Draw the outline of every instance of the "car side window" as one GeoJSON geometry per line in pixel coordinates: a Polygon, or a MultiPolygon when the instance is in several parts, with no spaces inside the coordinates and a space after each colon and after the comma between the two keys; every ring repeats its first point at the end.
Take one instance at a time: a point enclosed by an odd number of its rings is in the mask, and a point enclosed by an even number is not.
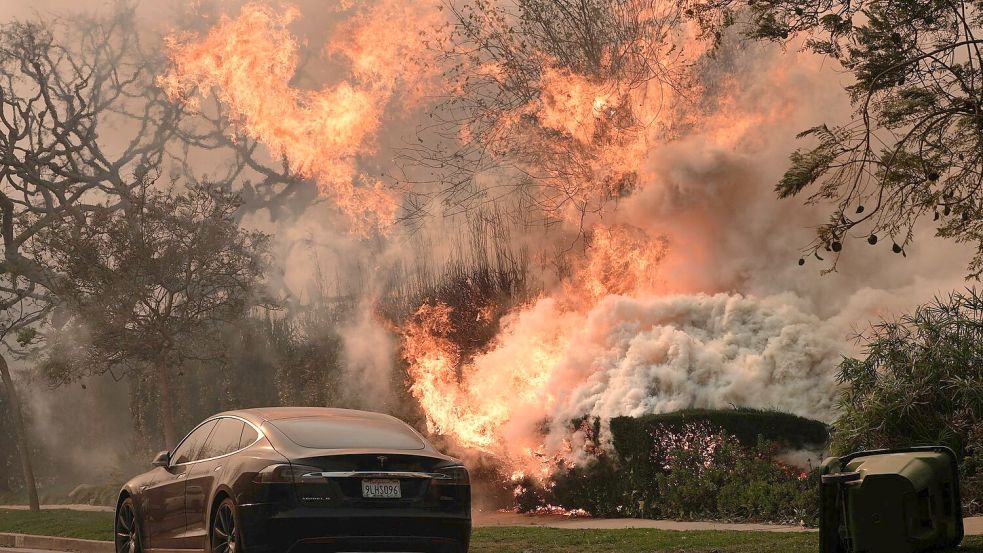
{"type": "Polygon", "coordinates": [[[259,436],[257,431],[250,425],[246,424],[243,429],[238,445],[239,449],[245,448],[255,442],[259,436]]]}
{"type": "Polygon", "coordinates": [[[218,421],[212,420],[200,426],[190,433],[181,443],[171,456],[170,465],[186,463],[192,461],[215,426],[218,421]]]}
{"type": "Polygon", "coordinates": [[[195,460],[203,460],[228,454],[238,450],[238,445],[243,429],[244,423],[240,420],[233,418],[220,418],[216,427],[207,440],[204,446],[195,457],[195,460]]]}

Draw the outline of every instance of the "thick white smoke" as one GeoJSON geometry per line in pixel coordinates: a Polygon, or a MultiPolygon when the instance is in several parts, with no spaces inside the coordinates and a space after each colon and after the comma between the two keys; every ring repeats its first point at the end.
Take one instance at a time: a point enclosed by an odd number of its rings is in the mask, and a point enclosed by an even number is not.
{"type": "Polygon", "coordinates": [[[582,383],[563,394],[567,398],[558,402],[555,419],[567,419],[580,414],[605,418],[665,412],[691,407],[725,408],[729,405],[752,405],[770,407],[816,418],[828,419],[832,406],[830,394],[833,384],[829,368],[839,360],[839,341],[832,338],[819,319],[803,311],[795,298],[787,295],[759,299],[736,294],[696,295],[645,298],[609,297],[588,314],[585,327],[578,330],[554,380],[559,384],[572,378],[582,383]]]}
{"type": "Polygon", "coordinates": [[[495,348],[476,358],[464,375],[468,413],[483,414],[494,420],[496,411],[509,410],[499,432],[502,439],[486,447],[491,454],[509,459],[524,470],[536,466],[531,454],[581,461],[587,456],[582,437],[570,423],[586,416],[603,420],[601,440],[607,440],[606,422],[614,417],[662,413],[690,407],[721,408],[744,406],[775,409],[829,421],[833,412],[834,370],[843,346],[829,324],[804,310],[803,302],[788,294],[761,298],[721,293],[638,297],[610,295],[586,313],[567,311],[554,299],[544,299],[506,319],[495,348]],[[543,421],[549,421],[546,437],[542,437],[543,421]]]}

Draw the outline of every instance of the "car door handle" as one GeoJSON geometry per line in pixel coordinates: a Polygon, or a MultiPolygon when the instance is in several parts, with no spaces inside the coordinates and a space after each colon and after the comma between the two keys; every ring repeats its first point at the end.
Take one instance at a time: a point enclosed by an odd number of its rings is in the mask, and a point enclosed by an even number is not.
{"type": "Polygon", "coordinates": [[[177,476],[178,479],[183,478],[187,476],[187,472],[185,472],[178,475],[177,476]]]}
{"type": "Polygon", "coordinates": [[[221,464],[213,469],[213,471],[217,471],[216,472],[222,469],[223,467],[221,464]]]}

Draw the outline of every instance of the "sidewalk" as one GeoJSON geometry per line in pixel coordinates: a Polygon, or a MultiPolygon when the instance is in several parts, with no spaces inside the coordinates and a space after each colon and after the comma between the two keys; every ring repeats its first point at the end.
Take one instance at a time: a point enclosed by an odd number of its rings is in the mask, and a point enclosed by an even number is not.
{"type": "MultiPolygon", "coordinates": [[[[616,529],[641,528],[667,530],[759,531],[780,532],[808,532],[816,530],[794,525],[709,522],[687,522],[663,520],[636,519],[571,518],[560,515],[525,515],[516,513],[490,512],[474,511],[473,516],[474,527],[531,526],[565,529],[616,529]]],[[[983,516],[964,518],[965,536],[983,535],[983,516]]]]}
{"type": "Polygon", "coordinates": [[[473,522],[475,527],[541,527],[563,529],[618,529],[639,528],[665,530],[720,530],[743,531],[794,532],[807,532],[815,530],[798,526],[788,525],[744,523],[700,522],[684,522],[664,520],[638,519],[609,519],[584,517],[572,518],[561,515],[530,515],[497,511],[489,512],[473,511],[473,522]]]}

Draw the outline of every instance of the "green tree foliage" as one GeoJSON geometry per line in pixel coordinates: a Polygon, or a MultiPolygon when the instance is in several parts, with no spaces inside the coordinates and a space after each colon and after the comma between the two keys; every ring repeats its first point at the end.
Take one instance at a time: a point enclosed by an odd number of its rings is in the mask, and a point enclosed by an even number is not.
{"type": "Polygon", "coordinates": [[[974,290],[955,293],[922,306],[894,321],[882,321],[861,337],[864,355],[861,359],[850,358],[841,362],[839,380],[843,385],[840,397],[842,413],[835,426],[832,446],[841,453],[863,448],[904,446],[922,444],[946,444],[963,456],[971,444],[972,429],[983,422],[983,368],[983,301],[974,290]]]}
{"type": "Polygon", "coordinates": [[[977,279],[983,272],[983,132],[983,37],[975,37],[983,28],[983,5],[978,1],[806,0],[699,0],[687,12],[702,25],[705,32],[719,39],[723,28],[743,20],[748,37],[785,43],[797,37],[804,37],[806,48],[836,60],[854,79],[847,88],[855,110],[850,122],[818,126],[801,133],[814,144],[793,153],[789,169],[776,187],[780,197],[809,193],[809,202],[831,202],[834,207],[828,223],[821,225],[811,251],[817,255],[823,250],[834,252],[833,269],[847,238],[860,236],[870,244],[886,244],[899,254],[912,239],[915,222],[927,215],[936,223],[939,235],[978,246],[968,270],[977,279]]]}
{"type": "Polygon", "coordinates": [[[983,499],[983,347],[983,300],[974,289],[939,298],[894,321],[882,321],[861,337],[864,357],[845,359],[840,366],[839,380],[842,384],[840,400],[841,415],[836,422],[832,445],[835,452],[842,453],[863,449],[932,444],[943,444],[953,448],[963,461],[964,502],[978,505],[983,499]]]}
{"type": "Polygon", "coordinates": [[[144,188],[133,194],[125,208],[111,212],[97,211],[87,217],[84,225],[54,225],[34,243],[37,257],[47,259],[64,277],[54,290],[71,318],[49,336],[45,372],[52,382],[65,383],[86,375],[118,369],[124,371],[153,366],[160,389],[165,442],[172,447],[177,439],[170,396],[170,366],[218,354],[208,345],[220,340],[221,323],[242,319],[249,309],[262,303],[257,293],[265,272],[268,236],[239,228],[236,217],[240,204],[237,195],[195,184],[185,190],[144,188]]]}

